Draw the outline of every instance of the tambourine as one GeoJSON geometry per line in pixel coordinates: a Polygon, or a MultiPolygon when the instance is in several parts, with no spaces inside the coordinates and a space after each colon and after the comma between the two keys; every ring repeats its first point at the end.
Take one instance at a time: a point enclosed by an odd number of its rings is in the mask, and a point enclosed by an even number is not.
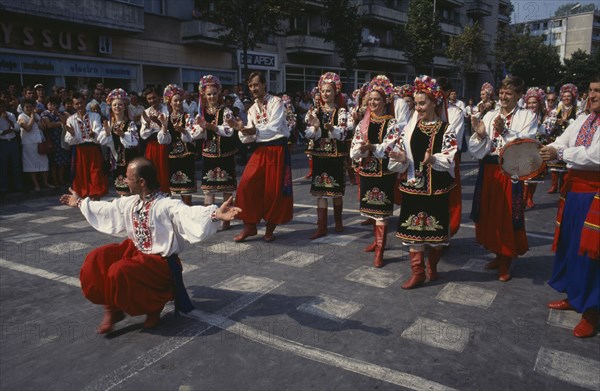
{"type": "Polygon", "coordinates": [[[536,139],[518,139],[507,143],[500,152],[499,161],[500,166],[504,174],[508,176],[513,180],[530,180],[540,175],[546,168],[546,164],[543,160],[539,151],[541,145],[536,139]]]}

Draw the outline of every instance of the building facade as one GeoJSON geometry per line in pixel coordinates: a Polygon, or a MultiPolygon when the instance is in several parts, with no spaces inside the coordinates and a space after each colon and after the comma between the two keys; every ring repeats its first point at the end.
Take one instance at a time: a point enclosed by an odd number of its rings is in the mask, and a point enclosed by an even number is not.
{"type": "MultiPolygon", "coordinates": [[[[197,14],[195,0],[30,0],[26,2],[0,0],[0,39],[2,50],[0,54],[1,89],[9,83],[25,85],[41,82],[47,85],[62,85],[71,88],[81,88],[102,81],[109,87],[119,86],[139,91],[148,86],[161,87],[168,83],[178,83],[188,90],[196,89],[200,76],[209,73],[218,75],[226,85],[243,81],[241,70],[247,61],[249,69],[265,72],[271,92],[312,90],[322,72],[331,71],[343,72],[343,63],[336,54],[334,44],[324,40],[325,29],[324,6],[322,1],[306,0],[303,14],[286,23],[285,34],[274,35],[245,57],[237,48],[225,47],[218,38],[217,25],[197,14]]],[[[396,37],[397,27],[408,22],[407,11],[411,0],[356,0],[364,21],[362,33],[363,45],[357,57],[357,68],[352,76],[352,89],[380,73],[387,74],[396,84],[411,82],[416,75],[404,52],[403,42],[396,37]]],[[[478,21],[485,30],[484,39],[486,47],[493,47],[498,29],[509,24],[512,7],[509,0],[436,0],[435,4],[443,37],[435,51],[433,76],[446,76],[468,96],[477,95],[478,86],[485,81],[493,81],[493,58],[491,54],[465,80],[459,79],[457,69],[443,54],[451,36],[459,35],[465,25],[478,21]]],[[[212,1],[210,7],[218,6],[218,2],[212,1]]]]}
{"type": "Polygon", "coordinates": [[[516,24],[514,28],[520,28],[524,31],[528,31],[532,36],[544,36],[546,45],[556,46],[562,63],[563,61],[570,58],[572,53],[581,50],[592,55],[596,54],[600,48],[600,10],[587,12],[529,21],[524,23],[516,24]]]}

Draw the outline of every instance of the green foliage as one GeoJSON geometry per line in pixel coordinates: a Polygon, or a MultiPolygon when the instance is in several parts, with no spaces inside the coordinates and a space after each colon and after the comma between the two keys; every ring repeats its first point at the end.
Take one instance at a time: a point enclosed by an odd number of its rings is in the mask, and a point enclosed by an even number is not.
{"type": "Polygon", "coordinates": [[[576,85],[580,91],[584,91],[588,89],[589,85],[589,81],[593,75],[597,73],[600,68],[600,52],[597,52],[594,57],[584,51],[578,50],[572,54],[570,59],[565,59],[565,68],[563,76],[561,80],[561,84],[572,83],[576,85]]]}
{"type": "Polygon", "coordinates": [[[408,13],[408,22],[405,27],[406,39],[405,52],[407,57],[415,68],[423,70],[430,68],[433,62],[435,51],[442,37],[441,30],[436,15],[434,16],[433,1],[429,0],[412,0],[409,6],[408,13]]]}
{"type": "Polygon", "coordinates": [[[572,2],[559,6],[555,12],[555,16],[563,16],[570,15],[587,12],[596,10],[596,6],[592,3],[586,4],[587,5],[582,5],[573,10],[572,8],[578,4],[581,4],[578,2],[572,2]]]}
{"type": "Polygon", "coordinates": [[[446,54],[451,61],[458,66],[462,76],[463,74],[477,71],[477,64],[483,62],[485,56],[485,50],[483,38],[484,32],[478,22],[473,25],[466,26],[460,35],[450,38],[450,42],[446,54]]]}
{"type": "MultiPolygon", "coordinates": [[[[244,54],[249,50],[256,48],[260,42],[265,42],[271,34],[283,33],[284,21],[296,15],[303,7],[303,1],[297,0],[286,2],[278,0],[214,0],[214,10],[207,13],[208,19],[222,26],[214,31],[220,33],[219,38],[225,45],[232,45],[243,50],[244,54]]],[[[248,69],[246,63],[244,69],[248,69]]]]}
{"type": "Polygon", "coordinates": [[[353,71],[356,67],[356,59],[362,45],[362,36],[361,38],[362,25],[361,16],[358,11],[358,5],[348,0],[325,0],[325,16],[327,23],[327,27],[325,40],[333,42],[337,52],[344,64],[348,78],[351,78],[353,71]]]}
{"type": "Polygon", "coordinates": [[[497,65],[496,66],[496,77],[498,81],[502,79],[504,70],[513,75],[521,77],[528,86],[540,86],[553,85],[561,77],[562,66],[556,47],[545,45],[545,36],[534,37],[525,32],[514,32],[508,29],[505,29],[499,32],[496,43],[495,52],[497,65]]]}

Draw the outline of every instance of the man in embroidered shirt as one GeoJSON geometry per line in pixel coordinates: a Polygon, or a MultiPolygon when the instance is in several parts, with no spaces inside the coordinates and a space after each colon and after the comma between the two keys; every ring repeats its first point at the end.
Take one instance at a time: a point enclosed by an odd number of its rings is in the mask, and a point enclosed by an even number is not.
{"type": "Polygon", "coordinates": [[[105,305],[105,315],[97,330],[100,335],[109,332],[115,323],[123,319],[125,313],[134,316],[147,314],[142,328],[151,328],[157,326],[163,306],[175,297],[175,310],[187,313],[194,309],[183,284],[181,263],[176,255],[183,250],[184,240],[194,243],[204,240],[216,232],[222,220],[231,221],[242,210],[230,206],[232,199],[226,200],[218,209],[216,205],[189,207],[180,200],[172,199],[160,191],[155,169],[150,161],[144,158],[136,158],[127,166],[126,181],[132,196],[118,198],[111,202],[83,199],[73,190],[61,197],[61,203],[74,207],[79,207],[86,220],[98,231],[112,235],[126,233],[128,238],[120,244],[112,244],[98,248],[88,254],[80,272],[81,285],[84,296],[94,303],[105,305]]]}
{"type": "Polygon", "coordinates": [[[255,143],[256,149],[250,158],[245,168],[238,187],[236,203],[242,210],[240,217],[244,222],[244,227],[242,232],[233,239],[237,242],[242,242],[248,237],[257,234],[256,226],[263,218],[266,222],[266,232],[262,239],[269,242],[275,239],[273,232],[276,226],[292,220],[293,196],[291,178],[290,154],[287,145],[289,133],[284,107],[281,98],[266,93],[266,80],[260,72],[252,72],[248,78],[248,87],[255,100],[254,105],[248,110],[248,121],[246,127],[239,121],[230,125],[238,130],[239,137],[243,144],[255,143]]]}
{"type": "Polygon", "coordinates": [[[553,247],[555,258],[552,276],[548,282],[556,291],[567,293],[567,299],[548,302],[548,307],[557,310],[574,310],[584,315],[572,333],[577,337],[589,337],[595,335],[600,308],[600,138],[600,73],[593,77],[590,84],[588,102],[590,115],[581,115],[552,143],[540,149],[540,153],[543,159],[549,161],[560,161],[565,162],[568,170],[561,192],[553,247]]]}
{"type": "Polygon", "coordinates": [[[510,76],[503,80],[499,90],[500,102],[497,108],[486,113],[482,120],[472,117],[472,123],[474,132],[469,141],[469,151],[473,157],[481,160],[473,200],[473,208],[470,215],[476,224],[476,240],[497,256],[485,267],[489,269],[498,269],[498,280],[505,282],[511,279],[510,266],[513,258],[525,254],[528,249],[528,244],[525,230],[522,200],[523,182],[512,184],[510,178],[502,173],[498,162],[500,150],[509,142],[518,138],[535,138],[538,125],[536,115],[528,110],[518,107],[517,102],[524,93],[525,85],[520,77],[510,76]]]}
{"type": "Polygon", "coordinates": [[[67,119],[65,141],[70,145],[75,147],[75,155],[72,161],[72,169],[74,173],[73,188],[80,196],[98,199],[108,193],[108,178],[103,169],[104,161],[100,145],[109,146],[112,142],[112,138],[107,135],[102,125],[100,115],[92,112],[87,112],[84,97],[79,93],[73,93],[73,100],[74,109],[78,111],[67,119]]]}

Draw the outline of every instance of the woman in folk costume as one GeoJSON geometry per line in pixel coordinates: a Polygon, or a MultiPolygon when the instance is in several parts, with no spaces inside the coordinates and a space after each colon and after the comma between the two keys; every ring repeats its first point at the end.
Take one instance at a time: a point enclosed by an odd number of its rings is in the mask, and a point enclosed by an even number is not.
{"type": "Polygon", "coordinates": [[[383,257],[388,226],[387,219],[393,214],[393,205],[394,189],[397,173],[388,169],[389,155],[398,137],[398,132],[393,114],[392,100],[393,96],[393,84],[383,75],[377,75],[369,84],[367,88],[367,110],[363,118],[356,128],[350,152],[352,159],[359,160],[358,172],[360,176],[360,214],[374,220],[374,241],[363,250],[367,252],[375,252],[374,263],[375,268],[384,266],[383,257]]]}
{"type": "Polygon", "coordinates": [[[401,211],[396,236],[402,240],[403,244],[410,247],[410,256],[412,277],[402,285],[402,289],[411,289],[422,285],[426,279],[424,264],[425,249],[428,249],[428,261],[427,274],[430,281],[437,280],[437,265],[440,259],[442,247],[449,245],[450,231],[450,191],[456,186],[454,178],[454,157],[457,150],[456,132],[441,117],[444,95],[436,80],[426,76],[415,78],[415,108],[417,115],[412,117],[408,124],[401,133],[390,157],[389,168],[395,171],[407,173],[406,178],[401,181],[399,186],[402,193],[401,211]]]}
{"type": "Polygon", "coordinates": [[[313,196],[317,197],[317,204],[318,228],[309,239],[314,240],[327,234],[327,212],[328,204],[327,199],[331,198],[333,203],[335,226],[335,232],[343,232],[342,210],[343,206],[343,196],[345,192],[345,162],[348,151],[346,140],[348,133],[348,115],[341,92],[342,85],[339,75],[332,72],[327,72],[321,76],[318,85],[320,93],[320,101],[318,107],[313,108],[307,112],[305,121],[307,125],[306,137],[314,140],[314,146],[312,150],[313,169],[312,181],[310,191],[313,196]]]}
{"type": "Polygon", "coordinates": [[[129,162],[140,155],[138,144],[139,140],[138,128],[130,117],[128,108],[129,100],[127,93],[123,89],[119,88],[111,91],[107,97],[106,101],[110,106],[110,121],[104,121],[104,128],[108,137],[112,137],[112,144],[109,146],[111,154],[111,162],[114,166],[113,176],[115,188],[117,193],[122,196],[130,195],[130,190],[125,180],[126,176],[126,169],[129,162]]]}
{"type": "MultiPolygon", "coordinates": [[[[556,119],[553,129],[549,130],[548,135],[548,140],[550,143],[555,141],[576,118],[577,107],[576,106],[576,99],[578,95],[578,90],[576,86],[572,84],[564,84],[560,90],[560,102],[556,111],[549,114],[556,119]]],[[[551,173],[552,183],[548,193],[549,194],[558,192],[562,184],[563,178],[567,170],[565,162],[548,162],[551,173]]]]}
{"type": "Polygon", "coordinates": [[[193,121],[183,110],[183,99],[184,91],[175,84],[170,84],[165,89],[163,95],[163,102],[169,106],[170,113],[167,118],[162,113],[159,117],[162,124],[162,129],[158,136],[159,143],[165,145],[169,145],[170,192],[173,194],[180,194],[184,203],[191,206],[192,202],[191,193],[195,193],[197,189],[196,184],[194,155],[192,152],[192,148],[187,145],[193,141],[190,132],[192,127],[193,121]]]}
{"type": "MultiPolygon", "coordinates": [[[[538,132],[536,138],[541,141],[546,133],[544,125],[546,110],[545,111],[546,103],[546,95],[542,88],[532,87],[527,90],[524,99],[527,109],[537,115],[538,123],[538,132]]],[[[543,181],[544,173],[537,178],[530,180],[526,180],[524,184],[524,195],[525,207],[529,209],[534,207],[533,197],[538,183],[543,181]]]]}
{"type": "Polygon", "coordinates": [[[496,102],[494,100],[494,88],[489,82],[485,82],[481,88],[480,96],[481,100],[476,106],[472,112],[472,116],[478,119],[482,119],[485,115],[488,112],[495,109],[496,102]]]}
{"type": "MultiPolygon", "coordinates": [[[[232,111],[223,105],[222,88],[221,82],[216,76],[208,75],[202,77],[199,84],[200,108],[191,132],[192,138],[202,140],[202,164],[203,170],[201,184],[201,188],[204,193],[204,205],[210,205],[214,204],[216,193],[222,192],[224,200],[230,199],[237,187],[235,155],[237,150],[234,130],[228,122],[234,118],[232,111]]],[[[230,221],[223,221],[222,229],[226,230],[230,228],[230,221]]]]}
{"type": "Polygon", "coordinates": [[[474,132],[469,141],[469,151],[473,157],[480,159],[479,170],[474,193],[471,217],[476,222],[476,240],[495,255],[495,259],[486,265],[486,269],[497,269],[498,280],[505,282],[511,279],[510,268],[513,258],[526,253],[528,249],[522,198],[523,185],[522,181],[512,182],[510,178],[502,172],[499,163],[499,153],[507,143],[518,138],[535,138],[538,130],[537,116],[530,111],[519,107],[517,103],[524,92],[525,86],[521,77],[509,76],[503,80],[499,90],[499,107],[485,115],[482,120],[472,119],[474,132]]]}

